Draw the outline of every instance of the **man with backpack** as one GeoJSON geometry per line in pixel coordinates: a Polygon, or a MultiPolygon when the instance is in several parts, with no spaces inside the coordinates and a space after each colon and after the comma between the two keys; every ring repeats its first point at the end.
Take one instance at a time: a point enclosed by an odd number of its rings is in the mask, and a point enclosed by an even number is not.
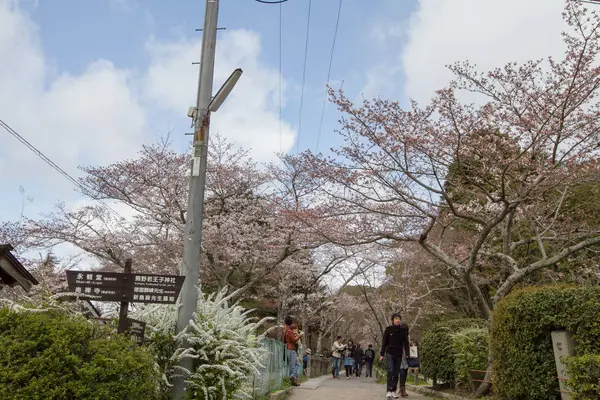
{"type": "Polygon", "coordinates": [[[370,345],[369,343],[368,348],[365,352],[366,372],[366,376],[367,378],[371,377],[372,379],[372,373],[373,365],[375,357],[375,352],[371,343],[370,345]]]}

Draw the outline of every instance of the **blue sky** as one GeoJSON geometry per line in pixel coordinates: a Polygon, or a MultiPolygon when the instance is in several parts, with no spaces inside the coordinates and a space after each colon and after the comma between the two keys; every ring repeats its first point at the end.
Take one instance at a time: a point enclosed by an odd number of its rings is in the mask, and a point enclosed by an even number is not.
{"type": "MultiPolygon", "coordinates": [[[[170,131],[175,147],[186,152],[190,120],[186,116],[187,108],[195,102],[198,68],[190,63],[198,60],[201,34],[194,29],[202,27],[205,1],[119,0],[0,0],[0,117],[72,175],[79,176],[78,165],[99,165],[133,157],[143,143],[153,142],[170,131]]],[[[562,47],[560,41],[562,0],[509,0],[502,2],[487,0],[343,0],[331,78],[334,88],[342,85],[351,98],[382,96],[406,102],[408,96],[424,103],[451,78],[443,65],[468,58],[487,69],[507,62],[560,54],[562,47]]],[[[290,0],[283,4],[282,67],[284,103],[281,134],[279,128],[279,6],[262,4],[252,0],[221,0],[218,26],[227,28],[218,35],[215,86],[219,86],[234,68],[244,68],[244,75],[223,107],[213,116],[211,130],[251,150],[259,161],[271,161],[278,150],[295,152],[297,146],[300,98],[308,6],[308,0],[290,0]]],[[[72,185],[5,132],[0,129],[0,221],[18,219],[22,201],[19,185],[34,199],[24,211],[30,218],[49,211],[58,200],[74,206],[85,204],[72,185]]],[[[315,149],[339,0],[312,0],[300,149],[315,149]]],[[[319,150],[333,147],[340,141],[334,132],[339,116],[332,106],[327,104],[319,150]]]]}
{"type": "MultiPolygon", "coordinates": [[[[91,61],[100,58],[110,60],[120,68],[142,70],[150,61],[145,46],[150,37],[164,41],[176,41],[182,38],[201,39],[201,33],[193,31],[203,25],[204,2],[187,0],[177,2],[129,0],[112,0],[85,2],[74,0],[59,0],[51,2],[42,2],[30,12],[33,19],[39,26],[43,48],[56,71],[68,71],[74,74],[83,73],[91,61]]],[[[378,42],[375,36],[380,25],[385,23],[387,16],[393,16],[393,23],[406,23],[416,5],[415,1],[378,0],[375,8],[371,2],[355,0],[343,1],[331,79],[334,84],[344,80],[344,87],[351,93],[360,94],[367,82],[366,71],[387,55],[384,43],[378,42]]],[[[300,148],[315,148],[329,60],[339,0],[312,0],[300,148]]],[[[286,104],[282,117],[297,129],[299,124],[300,87],[302,76],[309,0],[290,0],[282,5],[282,73],[288,84],[295,86],[286,90],[286,104]]],[[[250,0],[221,1],[218,26],[231,30],[243,29],[255,32],[259,35],[262,48],[259,58],[265,65],[279,69],[279,5],[269,5],[250,0]]],[[[336,143],[333,131],[337,118],[334,110],[328,108],[323,131],[323,147],[327,148],[336,143]]],[[[400,95],[402,77],[399,73],[395,81],[400,95]]],[[[396,52],[402,47],[402,38],[395,43],[396,52]]],[[[220,37],[228,34],[221,30],[220,37]]],[[[191,81],[189,86],[194,86],[197,82],[191,81]]],[[[185,118],[185,109],[180,112],[185,118]]],[[[190,70],[197,68],[190,64],[190,70]]]]}

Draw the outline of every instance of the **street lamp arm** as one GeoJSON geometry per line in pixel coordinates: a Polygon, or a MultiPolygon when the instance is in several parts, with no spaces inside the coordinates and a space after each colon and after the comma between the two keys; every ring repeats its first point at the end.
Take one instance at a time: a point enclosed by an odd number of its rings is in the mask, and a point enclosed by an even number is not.
{"type": "Polygon", "coordinates": [[[229,95],[240,78],[243,72],[242,68],[238,68],[232,72],[232,73],[215,95],[210,102],[208,106],[208,111],[212,112],[216,112],[220,107],[224,101],[229,95]]]}

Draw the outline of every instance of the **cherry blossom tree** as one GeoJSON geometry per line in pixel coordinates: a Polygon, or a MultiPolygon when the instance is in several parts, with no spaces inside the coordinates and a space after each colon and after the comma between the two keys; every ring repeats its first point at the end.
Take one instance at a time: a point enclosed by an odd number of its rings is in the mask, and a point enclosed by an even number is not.
{"type": "MultiPolygon", "coordinates": [[[[29,220],[26,229],[31,245],[50,247],[60,243],[69,243],[96,257],[108,270],[123,266],[127,257],[134,258],[134,269],[140,272],[163,273],[178,273],[181,258],[185,221],[189,171],[188,157],[171,149],[167,140],[153,145],[143,146],[137,158],[99,167],[84,167],[85,176],[80,180],[81,191],[92,200],[107,202],[109,206],[95,203],[70,209],[64,204],[59,204],[55,211],[39,221],[29,220]],[[116,204],[126,205],[133,215],[128,219],[111,210],[116,204]]],[[[206,183],[206,193],[201,280],[207,290],[219,290],[226,287],[234,289],[237,297],[243,296],[260,283],[290,257],[315,246],[309,236],[297,229],[297,224],[290,217],[290,211],[298,210],[294,205],[294,197],[285,198],[285,188],[276,185],[276,178],[272,172],[256,164],[245,151],[238,149],[221,138],[215,137],[211,142],[206,183]]],[[[300,192],[302,184],[295,184],[289,188],[300,192]]]]}
{"type": "Polygon", "coordinates": [[[564,199],[582,185],[598,181],[598,134],[600,130],[600,104],[597,99],[600,77],[597,56],[600,50],[600,16],[573,2],[568,2],[564,16],[571,29],[563,37],[567,49],[563,59],[510,64],[482,74],[467,61],[449,67],[456,76],[448,88],[438,91],[432,102],[423,107],[413,102],[407,111],[398,102],[376,99],[357,106],[341,92],[331,92],[332,100],[345,115],[340,132],[346,143],[330,157],[305,153],[302,159],[314,172],[321,196],[320,209],[329,211],[327,222],[312,226],[321,235],[336,244],[378,243],[387,247],[407,242],[416,243],[463,282],[476,299],[482,316],[490,318],[495,303],[533,274],[554,265],[600,242],[600,225],[574,223],[565,218],[564,199]],[[481,287],[478,275],[485,268],[496,271],[495,287],[481,287]],[[459,100],[462,92],[476,93],[478,104],[464,104],[459,100]],[[521,250],[529,244],[536,244],[538,252],[523,258],[521,250]],[[470,233],[458,241],[452,239],[451,230],[470,233]]]}

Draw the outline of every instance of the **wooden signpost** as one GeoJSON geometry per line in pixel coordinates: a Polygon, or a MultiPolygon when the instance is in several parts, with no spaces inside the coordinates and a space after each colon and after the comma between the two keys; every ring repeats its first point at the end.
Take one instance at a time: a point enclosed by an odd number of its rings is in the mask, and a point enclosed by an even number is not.
{"type": "MultiPolygon", "coordinates": [[[[92,271],[76,271],[70,270],[66,271],[69,291],[77,294],[80,299],[100,301],[117,302],[121,303],[119,318],[118,333],[125,333],[131,325],[127,321],[135,321],[127,318],[129,302],[164,304],[175,304],[185,279],[185,276],[171,275],[139,274],[132,273],[132,259],[126,259],[124,273],[92,271]]],[[[145,324],[139,320],[135,322],[142,323],[145,329],[145,324]]],[[[141,329],[142,341],[144,329],[141,329]]]]}

